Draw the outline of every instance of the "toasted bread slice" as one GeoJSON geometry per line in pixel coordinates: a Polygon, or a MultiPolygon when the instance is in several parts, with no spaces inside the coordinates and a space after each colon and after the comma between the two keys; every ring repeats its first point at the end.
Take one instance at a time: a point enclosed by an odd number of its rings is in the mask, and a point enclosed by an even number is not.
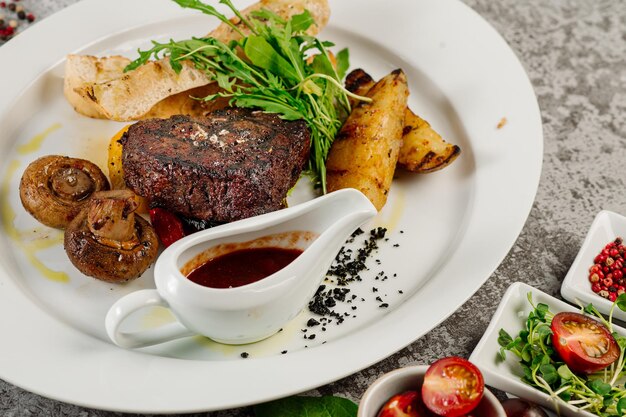
{"type": "MultiPolygon", "coordinates": [[[[102,118],[119,121],[126,121],[139,119],[160,101],[174,94],[208,84],[208,80],[202,71],[198,71],[189,62],[182,62],[183,66],[181,72],[177,75],[166,60],[150,62],[127,74],[123,74],[123,66],[117,75],[107,70],[108,75],[116,75],[113,79],[95,82],[88,78],[77,81],[71,74],[82,74],[89,75],[95,73],[97,78],[104,78],[98,70],[98,64],[102,67],[109,67],[109,58],[96,58],[87,56],[69,55],[67,61],[66,68],[65,87],[66,97],[79,113],[92,117],[102,118]]],[[[116,57],[116,61],[120,61],[120,57],[116,57]]]]}
{"type": "MultiPolygon", "coordinates": [[[[194,88],[206,85],[209,81],[203,72],[196,69],[192,64],[184,62],[182,71],[178,74],[173,71],[167,59],[151,62],[127,73],[122,72],[130,60],[119,56],[99,58],[90,56],[69,55],[65,67],[64,93],[66,98],[76,111],[90,117],[122,121],[140,120],[158,103],[168,97],[194,88]]],[[[315,34],[325,26],[330,14],[327,0],[262,0],[241,11],[244,16],[262,8],[270,10],[287,19],[308,9],[317,24],[308,29],[310,34],[315,34]]],[[[235,39],[240,35],[223,23],[208,35],[226,42],[235,39]]],[[[238,19],[233,17],[232,21],[238,24],[238,19]]]]}

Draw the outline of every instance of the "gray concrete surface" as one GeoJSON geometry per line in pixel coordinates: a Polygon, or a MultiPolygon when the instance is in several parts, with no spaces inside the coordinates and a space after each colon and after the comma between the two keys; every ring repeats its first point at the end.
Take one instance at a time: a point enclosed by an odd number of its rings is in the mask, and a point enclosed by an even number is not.
{"type": "MultiPolygon", "coordinates": [[[[517,54],[530,77],[541,107],[545,139],[544,165],[536,200],[522,233],[503,263],[476,294],[444,323],[408,347],[368,369],[308,393],[314,395],[340,395],[356,401],[373,381],[385,372],[411,364],[425,364],[446,355],[468,356],[481,336],[503,293],[510,283],[521,280],[555,295],[580,246],[593,217],[602,208],[626,214],[626,3],[622,0],[463,0],[498,30],[517,54]]],[[[30,393],[0,380],[0,415],[5,417],[30,416],[110,417],[122,414],[87,409],[54,401],[30,393]]],[[[33,10],[40,18],[74,2],[74,0],[22,0],[24,6],[33,10]]],[[[216,417],[237,417],[253,415],[248,408],[197,415],[216,417]]]]}

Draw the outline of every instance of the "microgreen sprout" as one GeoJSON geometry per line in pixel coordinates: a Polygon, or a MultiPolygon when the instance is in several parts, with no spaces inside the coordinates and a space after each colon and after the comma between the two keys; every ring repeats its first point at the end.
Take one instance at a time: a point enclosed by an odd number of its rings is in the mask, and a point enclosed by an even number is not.
{"type": "Polygon", "coordinates": [[[557,410],[560,405],[582,409],[602,417],[626,415],[626,389],[624,385],[626,375],[625,364],[626,338],[613,331],[612,317],[615,307],[626,312],[626,294],[620,295],[613,304],[607,320],[591,303],[581,308],[581,313],[593,317],[601,322],[612,334],[620,348],[619,359],[607,368],[588,375],[575,374],[558,355],[552,344],[552,335],[551,322],[555,315],[546,304],[535,304],[532,299],[532,294],[528,293],[528,300],[532,308],[526,320],[525,327],[514,339],[504,329],[500,330],[498,340],[501,359],[505,359],[508,351],[518,357],[523,373],[522,381],[543,391],[551,397],[557,410]]]}

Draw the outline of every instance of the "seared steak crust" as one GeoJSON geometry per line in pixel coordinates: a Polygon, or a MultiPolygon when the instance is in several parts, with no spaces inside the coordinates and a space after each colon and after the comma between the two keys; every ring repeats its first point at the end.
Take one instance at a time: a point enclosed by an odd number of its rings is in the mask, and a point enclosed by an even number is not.
{"type": "Polygon", "coordinates": [[[136,193],[150,199],[153,205],[161,206],[189,217],[220,222],[233,221],[281,209],[288,190],[294,186],[308,160],[310,145],[310,133],[304,121],[283,121],[277,115],[243,109],[224,109],[212,113],[203,118],[194,118],[187,116],[174,116],[168,119],[152,119],[136,123],[122,136],[123,150],[123,168],[126,184],[136,193]]]}

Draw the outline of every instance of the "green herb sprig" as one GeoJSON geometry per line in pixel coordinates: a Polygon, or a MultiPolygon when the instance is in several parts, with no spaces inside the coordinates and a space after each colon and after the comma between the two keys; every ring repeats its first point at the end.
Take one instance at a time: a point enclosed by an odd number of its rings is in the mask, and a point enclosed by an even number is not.
{"type": "Polygon", "coordinates": [[[356,417],[358,408],[356,404],[348,399],[334,396],[311,397],[299,396],[293,396],[254,406],[255,417],[356,417]]]}
{"type": "Polygon", "coordinates": [[[558,412],[558,405],[563,404],[585,410],[602,417],[609,416],[622,416],[626,414],[626,390],[623,379],[626,375],[625,364],[626,338],[613,331],[612,321],[613,311],[617,307],[626,312],[626,294],[620,295],[612,306],[608,320],[604,318],[591,303],[581,309],[581,313],[593,316],[602,322],[612,333],[621,350],[618,360],[607,369],[588,375],[575,375],[558,355],[552,345],[552,331],[550,325],[554,315],[546,304],[540,303],[535,306],[530,292],[527,298],[533,309],[529,314],[524,328],[514,339],[504,329],[500,330],[498,340],[501,359],[505,360],[507,350],[519,358],[523,373],[522,381],[543,391],[552,397],[558,412]]]}
{"type": "Polygon", "coordinates": [[[310,13],[305,11],[286,20],[268,10],[255,11],[247,18],[241,14],[229,0],[219,0],[239,18],[249,33],[246,37],[241,29],[213,7],[198,0],[173,0],[181,6],[197,10],[217,18],[243,37],[239,40],[231,41],[228,45],[214,38],[195,38],[179,41],[171,40],[167,43],[154,42],[151,49],[139,52],[139,57],[126,67],[124,71],[131,71],[148,62],[151,58],[158,59],[169,57],[170,66],[178,73],[182,70],[181,61],[186,60],[205,73],[209,80],[217,82],[223,91],[202,99],[209,101],[219,96],[230,98],[230,104],[237,107],[258,108],[268,112],[278,113],[285,120],[305,120],[311,132],[311,146],[309,169],[321,183],[322,189],[326,194],[326,175],[325,162],[333,140],[350,111],[349,96],[361,100],[370,99],[354,95],[345,89],[341,82],[349,66],[349,53],[346,48],[337,54],[334,67],[328,48],[335,45],[306,34],[306,30],[315,23],[310,13]]]}

